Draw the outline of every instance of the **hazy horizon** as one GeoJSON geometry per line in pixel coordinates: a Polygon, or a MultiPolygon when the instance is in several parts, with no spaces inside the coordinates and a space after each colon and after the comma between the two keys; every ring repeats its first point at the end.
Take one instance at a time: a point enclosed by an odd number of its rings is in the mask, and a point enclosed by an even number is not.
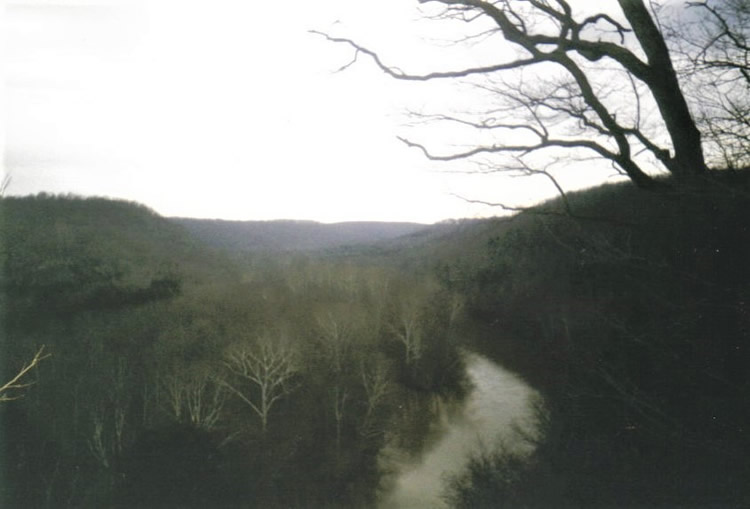
{"type": "MultiPolygon", "coordinates": [[[[503,211],[478,202],[524,205],[555,196],[555,189],[546,178],[514,179],[496,173],[478,174],[473,166],[432,162],[396,138],[405,135],[427,142],[438,151],[456,149],[470,143],[455,133],[410,117],[408,112],[468,111],[476,108],[477,97],[451,82],[407,83],[389,79],[363,58],[343,72],[335,72],[353,59],[352,51],[308,32],[314,29],[354,38],[379,51],[387,61],[413,72],[455,68],[497,57],[492,47],[470,51],[445,42],[460,38],[465,28],[424,19],[417,2],[391,0],[368,5],[338,0],[296,3],[292,14],[284,4],[249,4],[236,0],[205,1],[147,0],[9,0],[6,11],[6,137],[2,172],[12,178],[7,194],[22,195],[44,192],[108,197],[137,201],[165,216],[242,220],[297,219],[324,222],[359,221],[403,221],[429,224],[448,219],[503,215],[503,211]]],[[[568,190],[607,180],[611,171],[572,160],[584,170],[558,176],[568,190]]]]}

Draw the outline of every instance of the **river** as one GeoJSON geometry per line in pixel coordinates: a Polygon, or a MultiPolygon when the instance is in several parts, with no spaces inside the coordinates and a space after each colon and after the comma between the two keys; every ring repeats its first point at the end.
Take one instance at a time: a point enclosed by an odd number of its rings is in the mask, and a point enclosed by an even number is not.
{"type": "Polygon", "coordinates": [[[471,455],[481,444],[488,448],[502,439],[512,444],[514,423],[527,430],[535,427],[530,403],[535,393],[528,385],[519,378],[485,357],[474,353],[466,352],[467,372],[472,388],[459,409],[447,407],[439,412],[437,435],[420,455],[409,454],[395,447],[388,448],[383,456],[389,467],[396,472],[380,499],[379,508],[384,509],[413,508],[434,508],[447,507],[441,497],[446,477],[459,472],[465,467],[471,455]]]}

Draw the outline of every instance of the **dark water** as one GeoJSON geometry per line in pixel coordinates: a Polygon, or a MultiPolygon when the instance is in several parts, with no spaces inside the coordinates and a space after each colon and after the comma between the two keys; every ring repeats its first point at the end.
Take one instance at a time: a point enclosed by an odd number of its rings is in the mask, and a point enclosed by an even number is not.
{"type": "MultiPolygon", "coordinates": [[[[384,465],[396,472],[382,493],[379,506],[384,509],[401,508],[433,508],[446,507],[441,497],[446,476],[459,472],[464,468],[471,454],[481,446],[490,447],[501,439],[512,445],[514,424],[526,430],[534,430],[534,422],[530,404],[535,392],[520,379],[486,358],[474,353],[466,353],[467,372],[473,387],[466,400],[460,403],[435,402],[437,419],[435,437],[420,455],[411,454],[396,444],[386,448],[381,458],[384,465]]],[[[516,438],[518,448],[529,447],[516,438]]]]}

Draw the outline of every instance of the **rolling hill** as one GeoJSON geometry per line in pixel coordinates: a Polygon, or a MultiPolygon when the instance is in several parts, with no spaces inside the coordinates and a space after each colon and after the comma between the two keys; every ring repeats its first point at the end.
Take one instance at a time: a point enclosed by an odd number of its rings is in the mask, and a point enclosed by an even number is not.
{"type": "Polygon", "coordinates": [[[262,252],[313,251],[333,249],[345,246],[358,246],[385,241],[427,229],[428,225],[415,223],[363,222],[347,222],[327,224],[310,221],[282,220],[266,221],[232,221],[209,219],[172,218],[171,221],[180,225],[205,244],[231,252],[262,252]]]}

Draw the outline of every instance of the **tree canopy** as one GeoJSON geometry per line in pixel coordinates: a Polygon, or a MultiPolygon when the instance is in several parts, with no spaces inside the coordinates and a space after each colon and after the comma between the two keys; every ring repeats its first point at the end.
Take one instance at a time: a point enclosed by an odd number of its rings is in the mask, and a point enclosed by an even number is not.
{"type": "Polygon", "coordinates": [[[733,136],[731,148],[726,140],[737,123],[747,127],[747,102],[725,81],[718,84],[717,73],[734,73],[741,79],[747,79],[747,41],[743,27],[732,20],[748,10],[745,0],[736,0],[730,5],[719,2],[688,2],[679,9],[704,9],[714,28],[680,34],[667,28],[678,25],[674,9],[668,17],[657,3],[640,0],[616,0],[620,10],[592,11],[602,6],[562,0],[420,0],[426,15],[433,19],[465,22],[466,27],[459,44],[466,44],[469,52],[489,49],[498,59],[488,64],[418,74],[405,71],[354,39],[323,34],[331,41],[350,45],[355,51],[354,62],[360,54],[371,58],[380,69],[395,79],[413,81],[448,79],[469,80],[477,89],[490,94],[478,111],[423,115],[430,119],[472,130],[475,142],[469,148],[448,151],[411,139],[401,138],[407,145],[419,149],[432,161],[471,161],[491,170],[552,176],[547,170],[551,161],[584,153],[608,160],[617,171],[644,188],[664,185],[658,175],[670,174],[672,184],[692,180],[707,173],[710,160],[725,168],[738,166],[715,156],[717,150],[734,154],[734,163],[747,146],[747,139],[733,136]],[[718,93],[713,109],[703,107],[692,81],[686,78],[700,73],[715,84],[713,92],[718,93]],[[717,138],[721,129],[725,142],[717,138]]]}

